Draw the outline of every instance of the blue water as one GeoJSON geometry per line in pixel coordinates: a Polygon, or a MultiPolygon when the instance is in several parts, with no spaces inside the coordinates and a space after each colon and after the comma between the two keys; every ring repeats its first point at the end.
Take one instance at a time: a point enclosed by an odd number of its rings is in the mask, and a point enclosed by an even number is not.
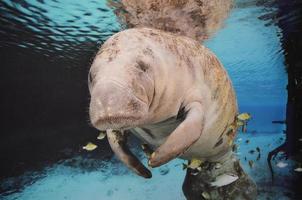
{"type": "MultiPolygon", "coordinates": [[[[291,190],[281,183],[274,186],[270,186],[270,178],[266,163],[266,155],[268,151],[281,144],[284,140],[284,125],[271,123],[275,120],[284,120],[287,96],[286,88],[287,80],[285,69],[283,50],[280,44],[280,30],[274,25],[267,26],[267,22],[258,19],[268,11],[261,6],[257,6],[251,1],[238,1],[236,5],[242,5],[234,8],[224,26],[216,35],[205,43],[220,59],[230,75],[237,94],[240,112],[248,112],[252,114],[252,119],[249,123],[247,133],[238,133],[237,143],[240,147],[237,154],[246,170],[253,178],[261,188],[259,198],[290,199],[283,194],[291,190]],[[263,155],[259,161],[255,160],[255,156],[248,153],[249,149],[254,149],[260,147],[263,155]],[[250,168],[244,158],[255,161],[255,168],[250,168]],[[248,144],[244,142],[250,140],[248,144]],[[246,4],[242,2],[251,2],[246,4]]],[[[133,174],[122,164],[117,159],[107,160],[101,160],[79,157],[61,161],[45,168],[41,171],[27,171],[23,176],[6,179],[1,182],[0,187],[12,189],[0,195],[1,199],[43,200],[54,199],[58,200],[69,199],[75,200],[106,199],[162,199],[169,200],[184,199],[181,188],[185,173],[182,169],[182,161],[177,159],[157,169],[152,169],[153,176],[152,180],[146,180],[133,174]],[[89,170],[85,169],[89,164],[94,166],[89,170]],[[14,186],[18,186],[19,190],[15,191],[14,186]]],[[[7,5],[11,4],[26,16],[17,20],[32,24],[27,27],[37,33],[38,37],[34,39],[30,38],[19,43],[20,47],[33,49],[47,55],[51,55],[46,46],[51,45],[58,51],[70,51],[73,47],[70,42],[77,44],[92,43],[100,43],[120,29],[113,12],[109,9],[103,1],[86,1],[76,3],[71,0],[46,2],[30,0],[24,1],[45,11],[40,15],[36,7],[31,6],[30,10],[9,1],[5,0],[7,5]],[[34,19],[44,19],[46,23],[35,22],[34,19]],[[43,42],[47,38],[47,43],[43,42]]],[[[277,180],[282,180],[292,173],[292,166],[290,162],[286,169],[277,169],[277,180]]],[[[78,55],[75,52],[72,56],[78,55]]],[[[84,48],[77,51],[85,50],[84,48]]]]}
{"type": "Polygon", "coordinates": [[[246,111],[251,112],[254,119],[250,123],[252,131],[278,133],[285,127],[278,125],[272,125],[271,121],[285,119],[285,112],[287,97],[286,84],[287,86],[287,76],[285,72],[284,56],[280,41],[279,35],[281,34],[279,28],[275,26],[266,26],[266,22],[257,18],[265,14],[264,7],[250,6],[245,8],[238,8],[233,11],[224,28],[212,39],[205,44],[221,59],[231,78],[237,95],[240,111],[244,112],[246,111]]]}

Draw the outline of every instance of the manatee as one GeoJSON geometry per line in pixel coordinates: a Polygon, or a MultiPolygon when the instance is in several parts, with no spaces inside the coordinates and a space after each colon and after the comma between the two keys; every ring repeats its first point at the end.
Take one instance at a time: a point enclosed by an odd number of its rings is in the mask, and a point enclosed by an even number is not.
{"type": "Polygon", "coordinates": [[[132,28],[117,33],[109,38],[102,46],[96,55],[89,72],[89,87],[91,98],[89,109],[90,120],[93,126],[99,130],[104,131],[109,130],[108,139],[113,150],[122,161],[137,174],[149,179],[152,175],[128,149],[124,138],[128,134],[119,134],[128,130],[154,151],[150,157],[149,163],[150,167],[157,167],[164,164],[177,157],[187,160],[198,159],[211,162],[218,162],[231,153],[232,143],[236,133],[236,118],[238,111],[236,97],[229,76],[221,63],[213,53],[194,39],[151,28],[132,28]]]}

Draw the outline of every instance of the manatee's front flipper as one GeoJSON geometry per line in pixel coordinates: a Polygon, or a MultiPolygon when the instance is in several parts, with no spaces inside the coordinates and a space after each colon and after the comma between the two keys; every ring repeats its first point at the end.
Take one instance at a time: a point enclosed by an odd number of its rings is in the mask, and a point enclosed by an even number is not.
{"type": "Polygon", "coordinates": [[[145,178],[151,178],[152,176],[151,172],[141,163],[129,149],[127,146],[127,143],[125,135],[121,132],[117,131],[107,130],[107,137],[110,145],[112,149],[115,154],[123,163],[137,174],[145,178]]]}
{"type": "Polygon", "coordinates": [[[167,139],[151,156],[148,164],[152,167],[156,167],[166,163],[169,161],[182,154],[193,144],[198,140],[202,132],[204,118],[203,113],[202,106],[199,102],[190,103],[186,108],[188,111],[187,115],[185,119],[170,135],[167,139]]]}

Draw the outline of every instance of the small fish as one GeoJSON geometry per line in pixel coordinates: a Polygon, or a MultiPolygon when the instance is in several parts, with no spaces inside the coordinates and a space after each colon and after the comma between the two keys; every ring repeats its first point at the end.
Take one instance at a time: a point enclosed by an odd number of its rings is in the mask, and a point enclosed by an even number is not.
{"type": "Polygon", "coordinates": [[[260,160],[261,156],[261,154],[259,153],[256,159],[257,161],[260,160]]]}
{"type": "Polygon", "coordinates": [[[288,166],[288,164],[284,162],[281,161],[277,163],[276,166],[280,168],[284,168],[284,167],[288,166]]]}
{"type": "Polygon", "coordinates": [[[260,148],[258,147],[256,147],[257,152],[260,153],[260,148]]]}
{"type": "Polygon", "coordinates": [[[302,172],[302,167],[299,167],[295,169],[293,170],[297,172],[302,172]]]}
{"type": "Polygon", "coordinates": [[[244,122],[242,121],[237,121],[237,125],[238,127],[243,126],[244,126],[244,122]]]}
{"type": "Polygon", "coordinates": [[[248,163],[251,169],[252,167],[253,169],[254,164],[255,163],[251,160],[250,159],[248,163]]]}
{"type": "Polygon", "coordinates": [[[250,119],[251,117],[252,116],[248,113],[241,113],[243,114],[239,114],[237,117],[237,119],[238,119],[242,121],[246,121],[250,119]]]}
{"type": "Polygon", "coordinates": [[[147,157],[148,158],[150,158],[153,152],[153,150],[146,144],[142,144],[141,147],[143,151],[147,157]]]}
{"type": "Polygon", "coordinates": [[[247,131],[247,129],[245,125],[243,127],[242,125],[242,130],[240,130],[244,133],[248,132],[247,131]]]}
{"type": "Polygon", "coordinates": [[[218,169],[222,167],[222,164],[220,163],[218,163],[215,165],[215,169],[218,169]]]}
{"type": "Polygon", "coordinates": [[[191,172],[191,175],[195,176],[199,174],[199,171],[198,171],[191,172]]]}
{"type": "Polygon", "coordinates": [[[297,140],[301,142],[302,142],[302,138],[301,138],[299,139],[297,140]]]}
{"type": "Polygon", "coordinates": [[[98,136],[97,139],[100,140],[104,139],[106,136],[106,132],[102,131],[101,131],[98,136]]]}
{"type": "Polygon", "coordinates": [[[250,143],[250,140],[246,140],[245,143],[248,144],[250,143]]]}
{"type": "Polygon", "coordinates": [[[184,164],[183,163],[183,167],[184,169],[188,168],[193,169],[198,169],[196,168],[200,167],[200,165],[204,162],[198,159],[192,159],[189,163],[188,165],[184,164]]]}
{"type": "Polygon", "coordinates": [[[232,150],[233,152],[237,152],[238,148],[238,146],[239,145],[235,144],[232,146],[232,150]]]}
{"type": "Polygon", "coordinates": [[[250,154],[254,154],[255,152],[255,150],[250,150],[249,152],[250,154]]]}
{"type": "Polygon", "coordinates": [[[244,160],[247,161],[247,159],[248,158],[244,157],[244,160]]]}
{"type": "Polygon", "coordinates": [[[83,146],[83,150],[84,149],[88,151],[92,151],[96,149],[97,147],[98,146],[90,142],[85,146],[83,146]]]}
{"type": "Polygon", "coordinates": [[[219,187],[223,186],[228,185],[236,181],[239,177],[237,175],[233,174],[223,174],[218,176],[217,176],[214,182],[213,182],[209,184],[213,187],[219,187]]]}
{"type": "Polygon", "coordinates": [[[202,192],[202,197],[207,200],[211,199],[210,198],[210,194],[207,192],[202,192]]]}

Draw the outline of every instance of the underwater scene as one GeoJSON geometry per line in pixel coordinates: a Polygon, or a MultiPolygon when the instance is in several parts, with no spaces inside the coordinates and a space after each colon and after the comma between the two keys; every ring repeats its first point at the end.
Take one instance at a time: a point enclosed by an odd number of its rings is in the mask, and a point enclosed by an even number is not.
{"type": "MultiPolygon", "coordinates": [[[[104,133],[94,128],[90,121],[90,95],[88,83],[88,74],[99,48],[113,35],[127,28],[122,23],[113,5],[119,1],[91,0],[82,1],[62,0],[0,0],[0,49],[1,53],[0,82],[1,91],[0,108],[1,114],[0,167],[0,199],[7,200],[119,200],[145,200],[182,200],[187,199],[182,189],[188,168],[194,164],[193,160],[189,163],[185,160],[176,158],[155,168],[147,167],[152,173],[152,179],[145,179],[132,172],[115,154],[104,133]]],[[[208,38],[201,43],[213,52],[224,66],[232,82],[237,99],[240,123],[237,134],[231,144],[233,154],[240,163],[243,170],[257,185],[257,196],[232,198],[217,197],[213,198],[207,191],[200,193],[203,199],[269,199],[273,200],[302,199],[301,187],[302,161],[287,155],[285,150],[280,148],[290,138],[302,147],[302,135],[289,136],[287,115],[288,107],[288,55],[292,55],[285,48],[285,42],[290,39],[287,28],[301,36],[302,30],[294,29],[300,22],[298,18],[302,3],[290,4],[283,1],[237,0],[221,26],[208,38]]],[[[141,140],[131,135],[128,144],[132,151],[146,167],[148,160],[141,148],[141,140]]],[[[219,180],[216,176],[216,182],[211,182],[218,188],[236,181],[224,177],[219,180]]],[[[292,149],[296,156],[301,156],[301,150],[292,149]]]]}

